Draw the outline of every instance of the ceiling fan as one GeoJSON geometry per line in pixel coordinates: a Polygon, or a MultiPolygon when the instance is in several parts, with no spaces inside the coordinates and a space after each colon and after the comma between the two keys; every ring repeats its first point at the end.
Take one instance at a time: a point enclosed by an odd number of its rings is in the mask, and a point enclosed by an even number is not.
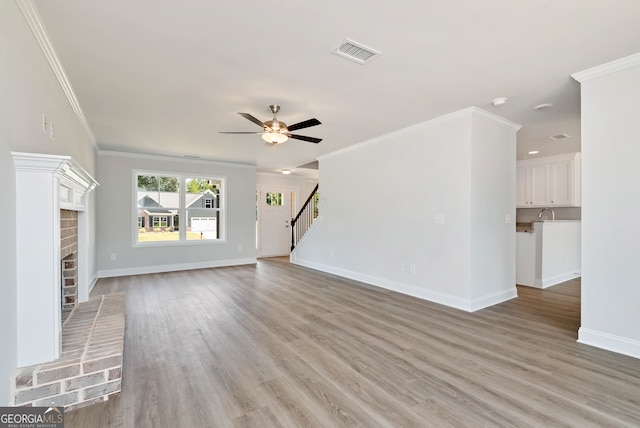
{"type": "Polygon", "coordinates": [[[256,124],[262,128],[262,132],[219,132],[226,134],[261,134],[263,140],[272,145],[280,144],[286,141],[290,138],[315,143],[319,143],[322,139],[289,133],[293,131],[322,124],[315,118],[309,119],[289,126],[285,123],[277,119],[276,116],[281,107],[277,105],[270,105],[269,108],[273,115],[273,119],[263,122],[248,113],[237,113],[256,124]]]}

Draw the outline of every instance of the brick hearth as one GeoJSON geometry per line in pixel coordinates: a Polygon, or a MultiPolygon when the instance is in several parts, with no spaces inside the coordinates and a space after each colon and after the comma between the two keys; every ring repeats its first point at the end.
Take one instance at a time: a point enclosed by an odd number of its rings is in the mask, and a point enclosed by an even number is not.
{"type": "Polygon", "coordinates": [[[107,400],[120,395],[121,387],[125,321],[125,292],[92,297],[86,302],[76,304],[62,328],[62,356],[54,362],[21,368],[15,378],[14,406],[62,406],[68,411],[107,400]]]}

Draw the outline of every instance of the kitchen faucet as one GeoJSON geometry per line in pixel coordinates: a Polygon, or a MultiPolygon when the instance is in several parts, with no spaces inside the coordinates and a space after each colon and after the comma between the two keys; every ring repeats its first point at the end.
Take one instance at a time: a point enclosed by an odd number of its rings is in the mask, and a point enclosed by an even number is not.
{"type": "Polygon", "coordinates": [[[538,219],[541,219],[542,217],[543,212],[547,211],[551,212],[552,218],[552,220],[555,220],[555,214],[553,210],[549,208],[544,208],[539,212],[538,217],[538,219]]]}

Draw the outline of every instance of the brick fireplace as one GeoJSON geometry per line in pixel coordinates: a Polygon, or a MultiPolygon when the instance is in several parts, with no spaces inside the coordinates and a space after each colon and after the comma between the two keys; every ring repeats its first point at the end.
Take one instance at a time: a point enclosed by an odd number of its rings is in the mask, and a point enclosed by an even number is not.
{"type": "Polygon", "coordinates": [[[61,239],[60,243],[61,251],[61,299],[62,321],[63,324],[78,301],[78,219],[78,211],[64,210],[60,210],[60,235],[61,239]]]}
{"type": "Polygon", "coordinates": [[[62,338],[62,318],[63,304],[68,311],[74,303],[87,300],[89,290],[95,279],[90,277],[88,265],[92,251],[89,246],[88,195],[97,186],[97,182],[69,156],[23,153],[12,153],[16,173],[17,303],[17,360],[19,368],[53,361],[60,357],[62,338]],[[62,259],[72,253],[76,253],[76,260],[62,263],[62,259]],[[66,286],[66,279],[72,280],[76,284],[66,286]]]}
{"type": "Polygon", "coordinates": [[[90,276],[89,262],[94,252],[89,244],[90,235],[88,213],[92,207],[88,202],[88,195],[98,184],[90,175],[68,156],[13,152],[16,175],[17,332],[17,361],[18,369],[14,378],[12,404],[20,406],[61,406],[71,409],[106,400],[120,393],[125,320],[124,295],[114,294],[89,298],[89,291],[96,279],[90,276]]]}

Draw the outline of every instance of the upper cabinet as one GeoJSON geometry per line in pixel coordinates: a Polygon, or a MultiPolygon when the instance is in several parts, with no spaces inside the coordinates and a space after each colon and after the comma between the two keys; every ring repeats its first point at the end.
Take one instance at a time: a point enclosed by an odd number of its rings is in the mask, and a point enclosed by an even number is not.
{"type": "Polygon", "coordinates": [[[572,153],[568,154],[520,161],[517,162],[516,208],[530,208],[555,206],[560,207],[577,207],[581,205],[580,196],[581,191],[580,168],[580,153],[572,153]]]}
{"type": "Polygon", "coordinates": [[[550,204],[549,173],[549,163],[541,163],[539,164],[526,164],[522,165],[518,164],[517,169],[517,196],[516,201],[517,207],[527,207],[546,206],[550,204]]]}

